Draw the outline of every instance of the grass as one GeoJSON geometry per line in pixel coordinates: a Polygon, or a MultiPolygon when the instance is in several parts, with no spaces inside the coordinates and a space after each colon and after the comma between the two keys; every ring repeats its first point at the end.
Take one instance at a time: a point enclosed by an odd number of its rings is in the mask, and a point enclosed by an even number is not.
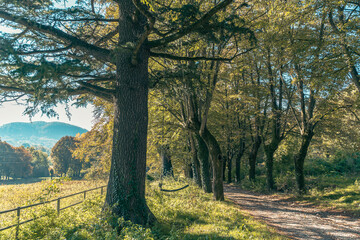
{"type": "MultiPolygon", "coordinates": [[[[235,204],[227,201],[223,202],[212,201],[212,194],[205,194],[195,186],[191,186],[181,191],[170,193],[160,192],[157,181],[147,182],[147,200],[150,208],[158,219],[157,223],[149,230],[120,219],[114,222],[110,214],[101,212],[104,196],[96,195],[91,197],[82,204],[61,212],[59,217],[54,208],[50,206],[40,208],[28,215],[44,214],[47,216],[21,226],[19,239],[70,239],[74,240],[89,239],[169,239],[232,239],[286,239],[264,224],[255,220],[251,217],[242,213],[235,204]],[[121,232],[114,231],[113,225],[120,225],[121,232]]],[[[52,182],[41,182],[20,186],[0,186],[1,191],[8,196],[0,195],[0,202],[7,202],[7,196],[13,202],[7,206],[21,205],[27,201],[33,201],[38,198],[38,194],[44,193],[44,189],[51,188],[52,182]],[[10,190],[16,190],[11,197],[10,190]],[[21,188],[31,192],[20,191],[21,188]],[[23,194],[27,200],[22,199],[23,194]]],[[[102,185],[102,182],[76,181],[65,181],[53,195],[61,196],[102,185]]],[[[0,232],[0,240],[14,239],[14,229],[0,232]]],[[[164,187],[171,189],[183,186],[183,182],[166,181],[164,187]]],[[[3,220],[0,214],[0,222],[3,220]]]]}
{"type": "Polygon", "coordinates": [[[281,182],[276,185],[283,190],[283,186],[293,186],[290,188],[285,189],[285,193],[269,192],[266,188],[266,184],[264,176],[259,177],[255,183],[251,183],[250,181],[246,180],[241,183],[241,188],[268,194],[276,194],[281,196],[290,200],[308,203],[321,208],[336,211],[341,211],[351,215],[360,216],[360,178],[357,176],[328,175],[310,176],[306,178],[306,185],[308,189],[307,194],[300,196],[296,192],[294,176],[290,175],[285,179],[280,177],[281,182]]]}
{"type": "Polygon", "coordinates": [[[320,207],[333,210],[345,212],[352,215],[360,217],[360,181],[356,180],[351,183],[350,184],[349,179],[342,181],[344,177],[336,177],[338,178],[330,177],[328,183],[330,184],[326,185],[323,183],[318,187],[313,188],[309,190],[308,194],[301,196],[293,196],[293,199],[299,201],[308,202],[320,207]],[[339,183],[338,185],[335,183],[339,183]]]}

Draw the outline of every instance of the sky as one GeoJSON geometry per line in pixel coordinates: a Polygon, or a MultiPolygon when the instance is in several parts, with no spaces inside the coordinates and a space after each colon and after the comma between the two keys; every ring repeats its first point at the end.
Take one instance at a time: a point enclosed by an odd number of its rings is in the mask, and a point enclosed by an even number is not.
{"type": "Polygon", "coordinates": [[[32,122],[36,121],[55,122],[63,122],[78,126],[86,129],[90,131],[93,124],[94,117],[92,112],[93,110],[93,105],[88,105],[87,108],[82,108],[70,107],[70,112],[72,115],[70,120],[66,115],[65,110],[65,105],[59,105],[56,109],[59,115],[59,119],[55,118],[49,118],[46,116],[41,116],[41,113],[39,113],[33,117],[31,121],[30,121],[29,116],[23,114],[24,110],[25,110],[26,106],[20,105],[13,103],[7,102],[9,103],[3,103],[0,107],[0,126],[7,123],[15,122],[32,122]]]}
{"type": "MultiPolygon", "coordinates": [[[[7,123],[16,122],[26,122],[42,121],[51,122],[55,121],[68,123],[74,125],[90,130],[93,124],[93,120],[94,120],[92,112],[94,107],[90,105],[86,108],[79,108],[71,107],[70,112],[72,115],[70,120],[66,115],[65,110],[65,105],[59,105],[56,109],[59,115],[59,118],[49,118],[46,116],[41,116],[41,113],[40,113],[33,117],[31,121],[30,121],[29,116],[23,114],[26,107],[15,103],[3,103],[0,107],[0,126],[7,123]]],[[[59,7],[61,8],[65,6],[68,7],[74,5],[75,0],[70,0],[65,3],[63,1],[62,4],[56,3],[54,7],[59,7]]],[[[7,32],[13,32],[14,29],[7,28],[3,26],[0,26],[0,31],[7,32]]]]}

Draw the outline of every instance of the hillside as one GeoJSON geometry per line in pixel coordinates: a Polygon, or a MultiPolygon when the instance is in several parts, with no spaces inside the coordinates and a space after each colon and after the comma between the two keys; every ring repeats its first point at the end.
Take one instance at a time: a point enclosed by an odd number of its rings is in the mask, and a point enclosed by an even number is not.
{"type": "Polygon", "coordinates": [[[42,145],[48,148],[52,148],[52,147],[61,137],[66,136],[74,136],[79,133],[81,134],[87,132],[87,130],[73,125],[60,122],[46,122],[38,121],[30,123],[22,122],[17,122],[6,124],[0,126],[0,137],[2,141],[5,141],[14,146],[19,146],[23,144],[36,145],[42,145]]]}

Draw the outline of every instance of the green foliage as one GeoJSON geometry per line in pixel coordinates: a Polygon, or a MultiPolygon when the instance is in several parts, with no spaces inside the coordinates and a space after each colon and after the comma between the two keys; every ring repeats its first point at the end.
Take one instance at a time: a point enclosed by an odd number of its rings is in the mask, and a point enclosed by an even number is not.
{"type": "Polygon", "coordinates": [[[68,176],[73,177],[80,177],[80,172],[82,168],[82,165],[81,160],[73,156],[73,152],[76,146],[76,144],[77,140],[73,137],[69,136],[65,136],[60,139],[51,150],[51,157],[53,161],[55,169],[55,171],[59,174],[68,174],[68,176]]]}
{"type": "MultiPolygon", "coordinates": [[[[137,239],[141,240],[164,239],[172,240],[183,239],[253,239],[287,239],[280,236],[263,224],[246,215],[242,214],[236,205],[230,202],[213,202],[211,194],[203,194],[195,185],[178,192],[168,193],[159,192],[157,180],[147,184],[147,199],[152,211],[159,220],[152,228],[145,228],[114,216],[107,212],[102,212],[104,196],[94,195],[81,204],[63,211],[58,216],[53,206],[46,206],[29,215],[31,217],[45,215],[45,217],[38,218],[34,221],[20,227],[19,239],[57,239],[90,240],[137,239]]],[[[74,181],[64,181],[58,180],[45,184],[45,188],[56,186],[61,182],[65,185],[73,186],[72,193],[87,189],[78,187],[80,182],[74,181]]],[[[165,180],[164,185],[170,189],[177,188],[187,182],[181,181],[165,180]]],[[[8,230],[0,233],[0,240],[13,239],[14,230],[8,230]]],[[[101,183],[95,183],[94,187],[101,183]]]]}
{"type": "Polygon", "coordinates": [[[40,150],[37,150],[33,147],[29,148],[28,149],[32,156],[32,161],[33,171],[32,176],[35,177],[48,177],[49,175],[49,164],[48,155],[44,152],[40,150]]]}
{"type": "Polygon", "coordinates": [[[30,153],[23,147],[13,147],[9,144],[0,140],[0,177],[10,178],[8,177],[17,178],[22,178],[29,177],[32,173],[33,168],[31,165],[32,157],[30,153]]]}

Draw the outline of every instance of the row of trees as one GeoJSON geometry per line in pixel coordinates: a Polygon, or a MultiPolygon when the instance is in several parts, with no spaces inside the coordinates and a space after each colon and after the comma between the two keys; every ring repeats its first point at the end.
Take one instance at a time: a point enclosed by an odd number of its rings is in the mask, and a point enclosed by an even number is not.
{"type": "Polygon", "coordinates": [[[49,176],[49,163],[47,154],[41,151],[34,148],[24,148],[23,146],[19,147],[14,147],[7,143],[0,140],[0,177],[5,179],[14,178],[40,177],[45,177],[49,176]]]}
{"type": "Polygon", "coordinates": [[[299,140],[293,149],[296,180],[299,192],[305,191],[303,166],[310,144],[320,124],[335,113],[351,109],[347,114],[350,120],[357,115],[353,86],[359,86],[358,62],[360,45],[358,33],[360,4],[356,1],[298,1],[294,0],[256,1],[219,0],[205,1],[190,0],[174,1],[131,0],[81,1],[70,7],[60,7],[50,0],[22,1],[5,1],[0,1],[0,17],[8,27],[16,30],[1,33],[1,67],[0,86],[3,101],[14,100],[26,96],[29,107],[26,113],[35,114],[39,109],[50,116],[57,115],[51,108],[59,102],[67,102],[75,96],[80,105],[101,100],[109,102],[99,104],[99,113],[103,118],[80,144],[87,150],[93,144],[100,147],[87,152],[80,150],[76,153],[90,159],[99,157],[98,167],[107,166],[106,162],[111,162],[109,184],[107,190],[106,204],[112,209],[113,213],[143,225],[153,222],[154,217],[145,202],[145,178],[147,146],[150,158],[158,150],[167,162],[164,149],[176,150],[171,159],[175,162],[191,161],[196,182],[207,192],[212,191],[216,200],[223,200],[223,175],[225,162],[231,174],[232,158],[236,163],[236,179],[240,179],[240,161],[247,151],[250,180],[255,180],[256,161],[260,148],[265,149],[268,187],[274,188],[273,168],[274,154],[290,136],[299,140]],[[148,102],[150,107],[150,127],[148,130],[148,102]],[[112,150],[110,155],[100,149],[112,150]]]}

